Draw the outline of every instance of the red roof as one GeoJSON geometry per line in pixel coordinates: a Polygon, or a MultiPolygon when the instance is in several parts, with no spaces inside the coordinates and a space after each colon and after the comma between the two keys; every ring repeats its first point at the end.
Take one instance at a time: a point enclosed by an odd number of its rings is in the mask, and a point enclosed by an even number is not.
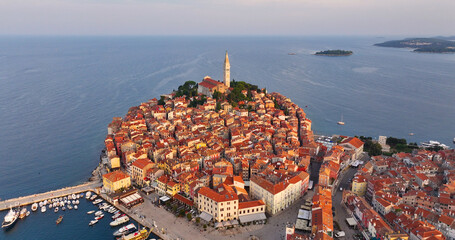
{"type": "Polygon", "coordinates": [[[261,206],[265,206],[265,203],[261,200],[256,200],[256,201],[240,202],[239,203],[239,207],[237,208],[241,209],[255,207],[261,206]]]}
{"type": "Polygon", "coordinates": [[[112,182],[115,182],[129,177],[128,175],[124,173],[120,170],[116,170],[116,171],[111,172],[104,175],[103,174],[103,178],[105,178],[112,182]]]}
{"type": "Polygon", "coordinates": [[[363,146],[364,144],[361,140],[355,137],[350,137],[346,139],[341,142],[343,144],[347,143],[350,144],[356,148],[359,148],[363,146]]]}

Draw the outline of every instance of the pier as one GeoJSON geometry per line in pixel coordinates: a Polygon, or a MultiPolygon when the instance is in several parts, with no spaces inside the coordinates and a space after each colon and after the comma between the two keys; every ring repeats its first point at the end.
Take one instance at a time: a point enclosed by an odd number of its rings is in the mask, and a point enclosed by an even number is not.
{"type": "Polygon", "coordinates": [[[48,191],[50,192],[36,194],[0,201],[0,211],[6,210],[11,207],[15,207],[28,205],[32,204],[36,202],[40,202],[45,200],[69,195],[89,191],[95,191],[96,188],[101,186],[103,184],[97,181],[95,182],[90,182],[75,186],[71,187],[68,187],[56,190],[48,191]]]}

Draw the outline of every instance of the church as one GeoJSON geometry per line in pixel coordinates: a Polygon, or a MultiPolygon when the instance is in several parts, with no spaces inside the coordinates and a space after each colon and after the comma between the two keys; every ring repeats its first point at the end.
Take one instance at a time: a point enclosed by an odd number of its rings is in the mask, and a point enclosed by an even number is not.
{"type": "Polygon", "coordinates": [[[224,78],[223,82],[217,81],[210,78],[212,77],[206,76],[198,85],[198,93],[201,93],[207,96],[211,97],[215,90],[219,92],[224,93],[230,88],[230,65],[228,56],[228,52],[226,51],[224,66],[224,78]]]}

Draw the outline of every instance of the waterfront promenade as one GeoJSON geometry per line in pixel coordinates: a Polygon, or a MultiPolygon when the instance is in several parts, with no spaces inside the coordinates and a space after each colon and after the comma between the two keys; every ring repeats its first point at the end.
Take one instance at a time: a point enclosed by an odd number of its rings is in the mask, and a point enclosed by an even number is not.
{"type": "Polygon", "coordinates": [[[14,207],[28,205],[38,202],[53,198],[66,196],[75,193],[85,192],[90,190],[94,192],[96,188],[102,186],[102,182],[96,181],[94,182],[89,182],[75,186],[63,188],[62,189],[54,190],[44,193],[35,194],[27,196],[20,197],[6,200],[0,202],[0,211],[2,211],[11,208],[9,207],[14,207]]]}

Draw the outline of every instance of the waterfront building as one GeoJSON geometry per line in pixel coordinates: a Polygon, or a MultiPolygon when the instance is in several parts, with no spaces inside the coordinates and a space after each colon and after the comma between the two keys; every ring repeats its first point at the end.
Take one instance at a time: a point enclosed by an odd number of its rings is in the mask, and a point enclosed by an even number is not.
{"type": "Polygon", "coordinates": [[[117,191],[121,189],[126,189],[130,187],[131,185],[131,180],[129,176],[120,170],[117,170],[103,175],[103,188],[105,189],[109,192],[113,192],[117,191]]]}
{"type": "Polygon", "coordinates": [[[205,95],[209,97],[212,97],[212,94],[216,91],[222,93],[226,92],[227,88],[224,84],[223,82],[220,82],[212,79],[211,77],[207,76],[198,84],[198,93],[204,94],[205,95]]]}
{"type": "Polygon", "coordinates": [[[147,171],[153,167],[154,165],[152,161],[148,159],[144,159],[142,158],[133,162],[131,166],[131,170],[132,178],[136,183],[140,185],[144,185],[146,183],[147,171]]]}
{"type": "Polygon", "coordinates": [[[221,184],[218,188],[214,190],[207,187],[203,187],[199,189],[198,193],[197,202],[198,209],[205,215],[209,215],[217,222],[234,220],[238,219],[238,205],[239,201],[238,197],[233,188],[225,184],[221,184]]]}
{"type": "Polygon", "coordinates": [[[302,197],[308,188],[309,180],[309,174],[305,172],[290,172],[280,170],[267,173],[254,175],[252,175],[250,183],[250,195],[252,199],[258,199],[263,201],[266,205],[266,210],[269,214],[273,215],[283,210],[302,197]]]}
{"type": "Polygon", "coordinates": [[[354,160],[358,159],[358,158],[363,152],[364,143],[359,139],[355,137],[351,137],[344,139],[340,144],[340,146],[344,147],[345,151],[353,151],[352,158],[354,160]]]}

